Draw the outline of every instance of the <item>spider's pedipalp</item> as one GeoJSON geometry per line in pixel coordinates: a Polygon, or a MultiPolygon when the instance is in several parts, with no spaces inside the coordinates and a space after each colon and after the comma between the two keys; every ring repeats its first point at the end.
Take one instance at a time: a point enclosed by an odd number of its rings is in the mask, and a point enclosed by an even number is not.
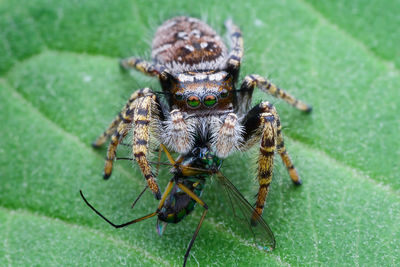
{"type": "Polygon", "coordinates": [[[216,150],[217,156],[221,158],[226,158],[233,150],[238,148],[242,142],[243,138],[242,133],[244,128],[241,126],[236,114],[234,113],[228,113],[224,121],[219,128],[215,129],[211,129],[213,132],[212,140],[213,146],[216,150]]]}
{"type": "Polygon", "coordinates": [[[177,109],[175,109],[170,112],[170,118],[165,121],[165,125],[164,130],[162,136],[163,141],[164,139],[164,144],[172,148],[172,150],[182,154],[187,154],[192,147],[194,142],[194,133],[195,129],[191,123],[186,121],[183,116],[183,113],[177,109]]]}

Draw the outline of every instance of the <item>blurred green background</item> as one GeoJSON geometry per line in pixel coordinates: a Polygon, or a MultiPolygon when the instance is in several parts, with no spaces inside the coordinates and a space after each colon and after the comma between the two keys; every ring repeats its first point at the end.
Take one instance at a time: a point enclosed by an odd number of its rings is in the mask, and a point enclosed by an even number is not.
{"type": "MultiPolygon", "coordinates": [[[[181,266],[186,248],[202,212],[200,208],[178,225],[170,225],[161,239],[156,232],[154,218],[124,229],[114,230],[86,207],[79,196],[79,189],[83,190],[91,202],[113,221],[123,222],[153,211],[158,203],[147,193],[132,211],[129,207],[146,183],[135,166],[118,160],[112,178],[105,182],[101,177],[105,149],[96,152],[89,145],[105,128],[122,106],[133,90],[147,86],[160,89],[156,81],[137,73],[130,75],[119,71],[118,58],[134,55],[149,59],[151,39],[157,26],[174,15],[189,15],[204,19],[224,37],[223,21],[230,17],[242,29],[246,50],[241,75],[255,73],[268,77],[294,95],[314,106],[312,114],[304,115],[284,103],[259,92],[255,94],[254,104],[263,99],[274,102],[281,117],[288,149],[304,181],[303,186],[295,188],[278,158],[264,217],[276,235],[277,249],[266,255],[240,236],[241,229],[232,216],[229,204],[223,201],[217,186],[210,182],[203,197],[211,209],[191,253],[188,266],[296,266],[300,265],[327,266],[400,266],[400,180],[398,176],[400,165],[400,89],[400,4],[398,0],[376,1],[327,1],[305,0],[267,1],[107,1],[103,0],[71,1],[40,0],[24,1],[0,0],[0,244],[0,266],[108,266],[112,265],[145,266],[181,266]]],[[[226,160],[223,171],[252,203],[257,187],[254,178],[256,150],[242,154],[238,153],[226,160]]],[[[166,170],[158,178],[164,186],[170,177],[166,170]]]]}

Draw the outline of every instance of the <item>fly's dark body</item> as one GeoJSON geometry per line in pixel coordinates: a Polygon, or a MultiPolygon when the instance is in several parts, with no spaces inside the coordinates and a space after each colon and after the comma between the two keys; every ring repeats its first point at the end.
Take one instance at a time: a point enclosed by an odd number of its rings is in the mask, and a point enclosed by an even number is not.
{"type": "MultiPolygon", "coordinates": [[[[193,211],[197,202],[191,198],[176,185],[175,185],[172,190],[169,196],[163,206],[158,215],[158,220],[168,223],[177,223],[179,222],[193,211]]],[[[173,177],[178,181],[192,191],[196,196],[201,197],[204,188],[205,182],[205,175],[198,175],[193,177],[183,177],[185,178],[173,177]]]]}
{"type": "Polygon", "coordinates": [[[167,199],[158,214],[158,218],[157,229],[160,234],[164,231],[165,224],[160,223],[160,221],[167,223],[177,223],[179,222],[193,211],[197,202],[186,193],[179,188],[177,184],[182,184],[195,194],[196,196],[200,198],[204,188],[207,178],[211,175],[208,173],[199,173],[195,174],[195,172],[188,173],[182,172],[182,168],[196,168],[203,171],[209,171],[212,173],[220,170],[222,161],[206,147],[196,147],[189,153],[183,157],[181,165],[172,171],[174,174],[173,179],[175,183],[167,199]]]}

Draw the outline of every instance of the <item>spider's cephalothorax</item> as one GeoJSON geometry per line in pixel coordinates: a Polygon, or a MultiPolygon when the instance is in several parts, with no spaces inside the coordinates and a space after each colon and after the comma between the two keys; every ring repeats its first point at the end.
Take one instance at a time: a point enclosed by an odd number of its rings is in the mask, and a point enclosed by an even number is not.
{"type": "Polygon", "coordinates": [[[273,105],[266,101],[251,107],[252,94],[255,87],[285,101],[302,111],[309,112],[311,107],[287,93],[259,75],[254,74],[246,76],[240,86],[236,88],[243,52],[243,40],[240,30],[229,19],[226,23],[230,44],[229,52],[221,38],[211,27],[198,19],[187,17],[175,17],[163,23],[157,30],[152,46],[152,63],[134,57],[121,60],[121,66],[126,69],[132,68],[158,78],[162,88],[165,102],[151,88],[144,88],[134,92],[127,103],[106,131],[94,142],[94,146],[99,147],[111,136],[103,177],[108,178],[111,174],[117,146],[126,136],[131,128],[133,128],[132,148],[134,157],[140,168],[150,188],[158,200],[161,198],[160,189],[150,166],[149,157],[149,143],[151,135],[171,150],[185,156],[196,147],[208,147],[216,157],[223,159],[236,150],[246,150],[258,142],[259,148],[257,178],[259,185],[254,214],[262,214],[272,175],[274,154],[278,151],[295,185],[302,183],[284,145],[279,116],[273,105]]]}

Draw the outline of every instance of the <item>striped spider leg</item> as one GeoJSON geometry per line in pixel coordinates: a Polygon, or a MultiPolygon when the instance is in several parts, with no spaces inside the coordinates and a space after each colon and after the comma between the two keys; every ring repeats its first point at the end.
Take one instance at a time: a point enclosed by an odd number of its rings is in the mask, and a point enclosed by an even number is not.
{"type": "Polygon", "coordinates": [[[293,183],[297,185],[301,185],[301,180],[285,147],[283,137],[281,130],[281,125],[278,113],[273,105],[268,102],[263,102],[251,109],[247,114],[242,114],[247,110],[251,103],[252,96],[255,86],[259,87],[263,91],[269,93],[274,96],[282,99],[303,112],[311,112],[311,107],[305,103],[295,98],[259,75],[250,75],[245,77],[238,95],[238,102],[242,104],[237,106],[238,113],[245,115],[243,122],[244,129],[242,150],[246,150],[261,139],[257,175],[259,186],[256,203],[256,211],[260,216],[262,213],[272,178],[274,154],[277,151],[280,155],[283,162],[288,171],[293,183]]]}
{"type": "Polygon", "coordinates": [[[157,199],[160,199],[161,195],[159,187],[151,168],[148,158],[150,133],[159,130],[155,129],[159,123],[150,123],[153,122],[159,122],[163,120],[163,113],[157,97],[152,90],[148,88],[144,88],[133,93],[122,110],[112,122],[108,128],[93,144],[94,147],[99,147],[111,136],[111,141],[108,148],[104,171],[104,178],[108,179],[111,175],[117,147],[126,136],[133,125],[134,125],[132,148],[134,157],[140,168],[146,180],[149,187],[157,199]]]}

